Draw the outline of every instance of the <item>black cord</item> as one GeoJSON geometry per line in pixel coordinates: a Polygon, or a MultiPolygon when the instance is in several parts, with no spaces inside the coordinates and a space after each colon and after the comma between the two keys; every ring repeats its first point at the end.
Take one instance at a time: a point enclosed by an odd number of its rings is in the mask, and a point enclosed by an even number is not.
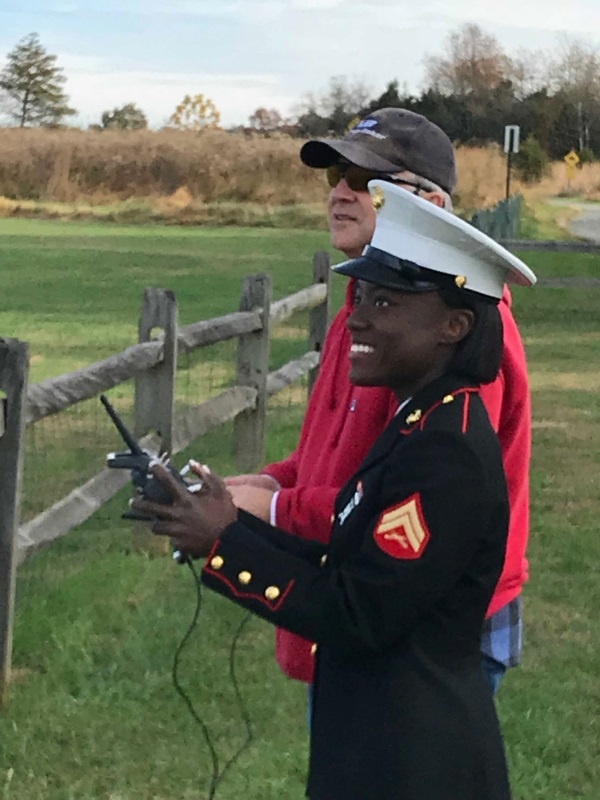
{"type": "Polygon", "coordinates": [[[229,663],[230,678],[234,689],[246,730],[246,739],[225,765],[219,775],[218,782],[220,782],[225,774],[229,769],[238,759],[244,751],[252,742],[254,738],[252,723],[245,703],[241,694],[235,673],[235,658],[237,645],[242,632],[252,615],[249,611],[242,619],[240,624],[233,638],[230,650],[229,663]]]}
{"type": "Polygon", "coordinates": [[[213,800],[220,782],[225,774],[250,744],[254,737],[251,720],[241,694],[235,672],[235,660],[237,644],[241,634],[251,616],[249,611],[243,618],[233,638],[229,658],[229,667],[230,677],[246,730],[246,739],[241,746],[226,763],[222,770],[219,770],[219,759],[207,725],[197,711],[189,697],[179,682],[178,671],[181,654],[191,635],[197,626],[202,606],[202,597],[200,577],[194,566],[193,561],[188,558],[187,563],[194,577],[196,588],[196,606],[192,620],[175,652],[172,670],[172,677],[174,688],[183,700],[193,718],[200,726],[210,754],[212,763],[212,775],[209,788],[208,800],[213,800]]]}
{"type": "Polygon", "coordinates": [[[192,620],[175,652],[172,670],[172,680],[175,689],[183,700],[193,718],[200,726],[210,754],[212,763],[212,776],[209,788],[208,800],[213,800],[219,779],[219,770],[218,755],[213,744],[207,725],[198,713],[189,697],[179,682],[178,675],[179,661],[184,648],[197,625],[202,606],[201,581],[192,561],[188,557],[187,563],[194,577],[196,588],[196,606],[192,620]]]}

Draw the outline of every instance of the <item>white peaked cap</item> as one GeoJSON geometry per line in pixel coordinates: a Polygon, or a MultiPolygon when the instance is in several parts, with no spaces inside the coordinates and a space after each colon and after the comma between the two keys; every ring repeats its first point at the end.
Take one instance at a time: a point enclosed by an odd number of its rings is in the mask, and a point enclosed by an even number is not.
{"type": "Polygon", "coordinates": [[[398,288],[410,291],[425,291],[429,281],[429,289],[440,280],[440,285],[451,285],[456,277],[456,287],[500,300],[505,283],[510,282],[529,287],[536,282],[536,277],[526,264],[491,238],[464,220],[401,187],[375,178],[367,184],[375,206],[378,210],[375,231],[370,245],[366,247],[361,257],[333,267],[334,271],[376,283],[386,283],[395,289],[396,278],[389,282],[382,276],[398,273],[398,288]],[[419,274],[414,265],[433,272],[419,274]],[[401,262],[411,262],[408,266],[401,262]]]}

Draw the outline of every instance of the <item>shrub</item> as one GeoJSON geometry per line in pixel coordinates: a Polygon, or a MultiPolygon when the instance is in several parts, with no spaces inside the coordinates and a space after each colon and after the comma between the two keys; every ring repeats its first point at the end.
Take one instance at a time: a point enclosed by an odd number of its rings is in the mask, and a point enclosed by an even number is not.
{"type": "Polygon", "coordinates": [[[514,162],[520,174],[521,179],[527,183],[533,183],[539,181],[547,174],[549,165],[549,158],[547,153],[539,142],[533,135],[529,135],[521,145],[519,153],[515,157],[514,162]]]}

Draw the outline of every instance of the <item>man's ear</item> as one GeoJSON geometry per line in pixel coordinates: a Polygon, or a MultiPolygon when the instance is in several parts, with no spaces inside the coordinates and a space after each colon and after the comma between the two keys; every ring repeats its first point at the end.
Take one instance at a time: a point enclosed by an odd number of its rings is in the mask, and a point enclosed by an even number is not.
{"type": "Polygon", "coordinates": [[[443,192],[439,191],[434,191],[428,192],[424,191],[420,191],[419,195],[421,198],[426,200],[443,209],[445,205],[445,196],[443,192]]]}
{"type": "Polygon", "coordinates": [[[445,337],[444,344],[456,344],[464,339],[471,331],[475,322],[475,315],[473,311],[469,309],[449,309],[444,332],[445,337]]]}

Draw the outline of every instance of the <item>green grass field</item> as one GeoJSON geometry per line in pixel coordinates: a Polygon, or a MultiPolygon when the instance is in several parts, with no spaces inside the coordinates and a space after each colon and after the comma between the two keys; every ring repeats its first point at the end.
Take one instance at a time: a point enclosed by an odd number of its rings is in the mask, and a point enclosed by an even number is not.
{"type": "MultiPolygon", "coordinates": [[[[15,674],[8,707],[0,716],[0,798],[15,800],[184,800],[208,797],[211,762],[201,729],[172,686],[173,655],[193,616],[196,596],[193,575],[165,558],[145,556],[132,546],[131,528],[119,518],[127,496],[123,493],[77,530],[27,562],[19,571],[14,657],[15,674]]],[[[507,675],[497,700],[511,769],[514,800],[597,800],[600,795],[598,744],[600,737],[600,657],[594,622],[600,602],[600,538],[597,533],[600,504],[600,289],[539,289],[515,291],[515,312],[524,336],[530,365],[535,425],[532,483],[531,579],[524,593],[526,621],[524,663],[507,675]]],[[[158,285],[175,290],[183,324],[236,309],[243,275],[263,271],[272,273],[276,298],[308,285],[312,252],[328,246],[325,233],[247,229],[184,230],[0,220],[0,269],[6,294],[0,308],[0,335],[28,339],[32,348],[32,381],[77,368],[131,344],[136,338],[137,316],[144,286],[158,285]]],[[[235,661],[237,678],[253,724],[254,740],[225,776],[217,794],[218,800],[299,800],[303,797],[307,747],[305,687],[283,678],[274,662],[272,629],[251,618],[240,637],[235,661]]],[[[219,598],[205,593],[200,621],[181,656],[179,677],[194,706],[211,730],[222,765],[245,739],[244,724],[229,677],[230,646],[244,613],[219,598]]],[[[272,406],[267,447],[269,460],[283,456],[295,443],[302,410],[292,403],[272,406]]],[[[599,258],[533,253],[526,260],[540,276],[600,276],[599,258]]],[[[224,474],[233,470],[227,429],[204,438],[191,450],[224,474]]]]}
{"type": "Polygon", "coordinates": [[[222,228],[179,228],[152,226],[124,226],[0,219],[1,255],[0,267],[5,300],[0,307],[1,334],[29,340],[32,353],[32,382],[76,369],[127,347],[137,341],[137,322],[145,286],[156,286],[172,289],[178,299],[181,325],[237,310],[243,277],[264,271],[272,275],[275,300],[310,284],[312,253],[329,245],[326,232],[222,228]]]}

